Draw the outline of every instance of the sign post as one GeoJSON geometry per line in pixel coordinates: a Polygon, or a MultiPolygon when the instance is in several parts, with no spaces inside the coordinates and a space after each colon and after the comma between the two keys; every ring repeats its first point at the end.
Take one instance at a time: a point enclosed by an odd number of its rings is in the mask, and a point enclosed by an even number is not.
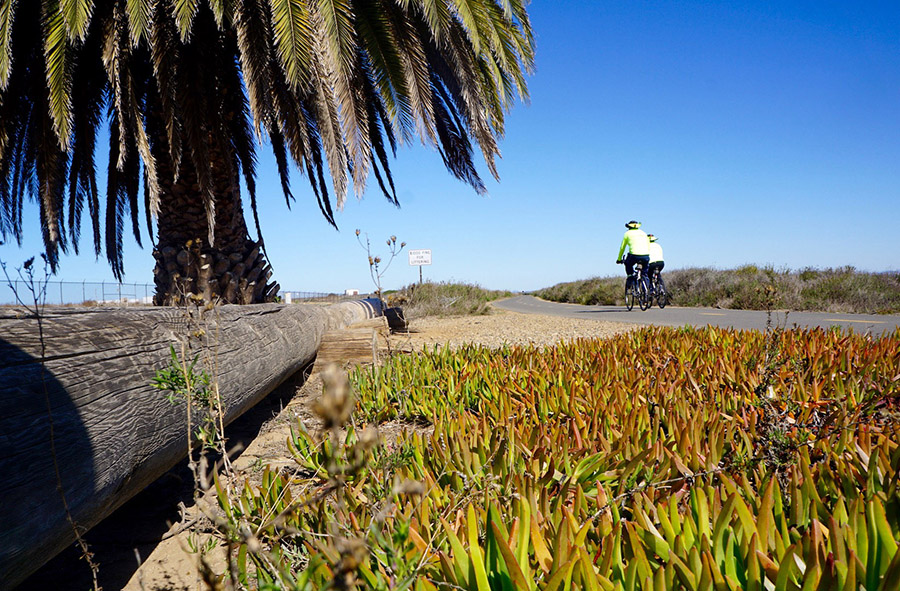
{"type": "Polygon", "coordinates": [[[419,266],[419,284],[422,285],[422,265],[432,265],[431,253],[431,249],[420,249],[416,250],[408,250],[409,264],[411,266],[419,266]]]}

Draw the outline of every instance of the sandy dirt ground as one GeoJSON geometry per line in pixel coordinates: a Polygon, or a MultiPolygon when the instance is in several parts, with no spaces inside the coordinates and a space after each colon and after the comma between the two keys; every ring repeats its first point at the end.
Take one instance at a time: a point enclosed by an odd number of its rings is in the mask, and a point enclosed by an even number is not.
{"type": "MultiPolygon", "coordinates": [[[[208,588],[201,581],[198,566],[199,549],[214,548],[205,554],[210,567],[218,573],[224,570],[224,554],[214,547],[217,541],[211,537],[211,524],[192,500],[192,475],[184,463],[164,476],[90,532],[87,537],[99,569],[101,587],[107,591],[122,589],[129,591],[190,591],[208,588]]],[[[486,316],[411,319],[409,323],[410,333],[389,335],[377,322],[364,325],[374,330],[373,341],[378,347],[347,352],[341,362],[345,369],[353,365],[377,362],[388,354],[408,354],[441,345],[458,346],[469,342],[496,348],[504,344],[541,346],[578,338],[604,338],[629,330],[634,326],[600,321],[532,315],[497,310],[486,316]]],[[[309,369],[309,375],[297,376],[227,429],[229,444],[241,450],[232,463],[236,472],[252,480],[266,466],[293,466],[286,442],[291,428],[299,420],[315,429],[316,420],[310,406],[323,390],[320,364],[309,369]]],[[[51,561],[23,585],[20,590],[41,589],[84,590],[93,588],[90,570],[74,548],[51,561]]],[[[382,437],[391,432],[392,425],[381,425],[382,437]]]]}

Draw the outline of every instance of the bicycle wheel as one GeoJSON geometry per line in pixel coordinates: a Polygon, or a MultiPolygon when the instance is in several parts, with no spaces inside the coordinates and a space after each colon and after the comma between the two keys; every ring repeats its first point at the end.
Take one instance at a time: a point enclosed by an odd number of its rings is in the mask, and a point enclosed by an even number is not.
{"type": "Polygon", "coordinates": [[[629,277],[626,281],[625,294],[625,304],[628,311],[630,311],[633,309],[635,297],[633,283],[629,277]]]}
{"type": "Polygon", "coordinates": [[[657,302],[660,309],[664,308],[669,302],[669,296],[666,290],[664,282],[661,276],[658,280],[657,289],[657,302]]]}
{"type": "Polygon", "coordinates": [[[645,311],[650,308],[652,304],[652,300],[646,285],[645,281],[641,279],[638,284],[638,302],[641,310],[645,311]]]}

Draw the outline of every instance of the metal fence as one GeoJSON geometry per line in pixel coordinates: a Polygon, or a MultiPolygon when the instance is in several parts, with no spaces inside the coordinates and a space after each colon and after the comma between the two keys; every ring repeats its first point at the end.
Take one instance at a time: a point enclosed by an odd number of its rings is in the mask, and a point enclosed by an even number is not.
{"type": "Polygon", "coordinates": [[[358,300],[366,297],[366,294],[355,294],[351,295],[341,294],[313,292],[293,291],[280,291],[279,295],[284,303],[294,303],[298,302],[315,303],[341,303],[341,302],[358,300]]]}
{"type": "MultiPolygon", "coordinates": [[[[49,305],[80,305],[84,306],[101,305],[151,305],[156,287],[152,284],[105,282],[93,282],[49,281],[44,285],[34,285],[46,289],[41,301],[49,305]]],[[[283,302],[337,303],[361,299],[366,295],[350,295],[329,293],[286,290],[279,292],[283,302]]],[[[25,281],[16,278],[11,285],[5,282],[0,282],[0,305],[17,304],[16,293],[26,304],[30,304],[33,297],[25,281]]]]}
{"type": "MultiPolygon", "coordinates": [[[[49,281],[45,284],[36,282],[34,287],[45,289],[42,300],[45,304],[53,305],[151,305],[155,287],[151,284],[107,282],[91,282],[49,281]]],[[[0,304],[17,304],[16,294],[27,304],[31,303],[33,296],[26,282],[20,279],[13,279],[11,284],[4,282],[0,285],[0,304]]]]}

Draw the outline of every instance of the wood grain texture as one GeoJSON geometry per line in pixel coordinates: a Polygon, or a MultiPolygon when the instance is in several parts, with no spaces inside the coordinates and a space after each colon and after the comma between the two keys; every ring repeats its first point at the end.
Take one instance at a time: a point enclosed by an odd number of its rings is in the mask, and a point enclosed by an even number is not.
{"type": "Polygon", "coordinates": [[[327,307],[273,304],[219,307],[203,314],[202,321],[176,308],[46,309],[43,319],[44,363],[37,320],[13,309],[0,310],[0,589],[12,588],[76,539],[63,507],[63,494],[74,522],[86,531],[182,459],[187,452],[186,407],[169,403],[164,393],[150,386],[156,371],[169,365],[170,347],[188,339],[194,352],[211,361],[210,373],[216,373],[228,424],[313,359],[325,333],[378,314],[369,303],[351,302],[327,307]]]}

